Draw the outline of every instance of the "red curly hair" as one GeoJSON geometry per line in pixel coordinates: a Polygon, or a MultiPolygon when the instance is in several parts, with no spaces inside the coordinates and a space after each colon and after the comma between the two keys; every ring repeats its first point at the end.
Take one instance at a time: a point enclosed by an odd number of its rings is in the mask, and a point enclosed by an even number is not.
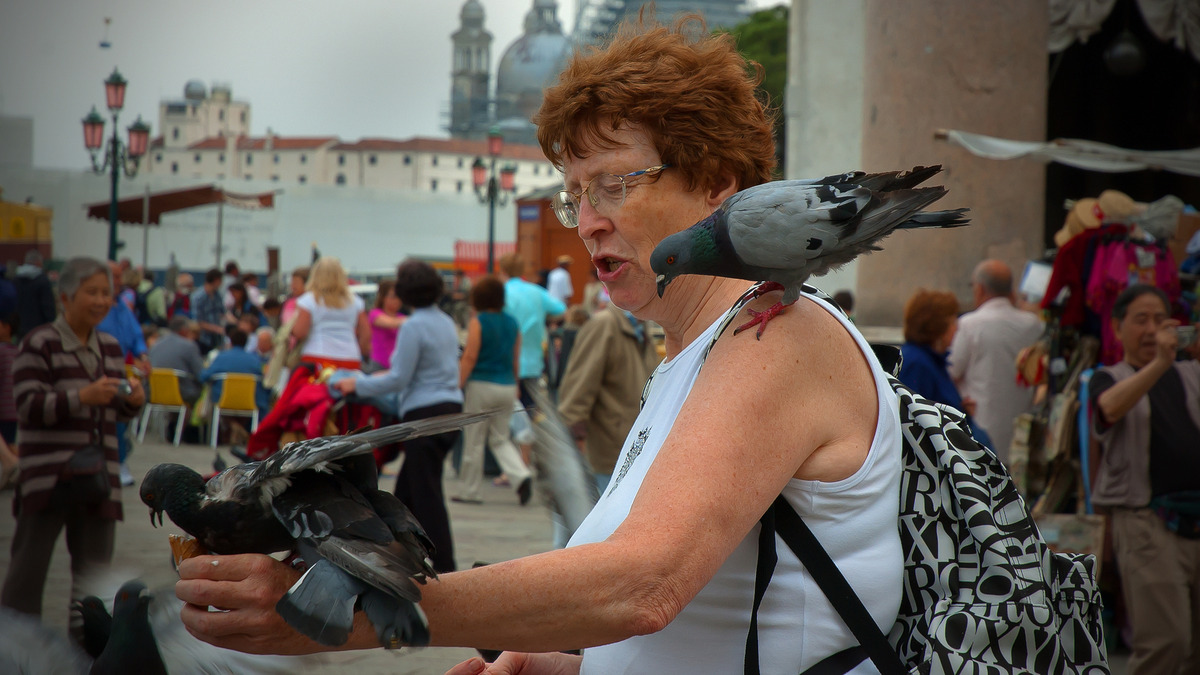
{"type": "Polygon", "coordinates": [[[959,313],[959,306],[957,298],[952,292],[929,290],[923,288],[917,290],[905,303],[903,317],[903,329],[904,339],[909,342],[928,346],[944,335],[959,313]]]}
{"type": "Polygon", "coordinates": [[[771,114],[755,96],[755,89],[762,78],[762,67],[746,60],[736,50],[732,36],[709,34],[700,15],[681,16],[671,29],[646,18],[645,6],[636,23],[624,22],[607,45],[576,52],[554,86],[545,91],[542,106],[533,119],[541,147],[548,158],[561,170],[567,156],[586,157],[597,151],[618,147],[611,134],[627,124],[645,130],[664,162],[681,172],[689,189],[716,187],[724,174],[732,175],[741,190],[770,180],[775,161],[771,114]]]}

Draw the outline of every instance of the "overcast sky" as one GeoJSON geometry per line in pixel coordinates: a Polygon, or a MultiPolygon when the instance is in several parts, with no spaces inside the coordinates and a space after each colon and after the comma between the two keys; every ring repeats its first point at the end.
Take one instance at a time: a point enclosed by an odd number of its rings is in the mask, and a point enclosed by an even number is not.
{"type": "MultiPolygon", "coordinates": [[[[122,132],[140,113],[158,135],[157,103],[164,98],[180,98],[189,79],[231,84],[234,98],[251,103],[251,134],[262,135],[268,126],[279,135],[335,135],[347,140],[370,137],[444,136],[450,89],[451,35],[458,27],[461,0],[7,0],[0,3],[0,115],[34,118],[34,164],[40,168],[84,168],[88,162],[80,121],[94,105],[105,115],[103,81],[116,65],[129,82],[121,124],[122,132]],[[106,35],[111,47],[101,50],[105,17],[113,18],[106,35]]],[[[533,0],[484,0],[486,27],[493,35],[493,65],[518,34],[533,0]]],[[[573,27],[575,0],[559,0],[559,17],[567,33],[573,27]]],[[[754,7],[774,6],[782,0],[753,0],[754,7]]]]}

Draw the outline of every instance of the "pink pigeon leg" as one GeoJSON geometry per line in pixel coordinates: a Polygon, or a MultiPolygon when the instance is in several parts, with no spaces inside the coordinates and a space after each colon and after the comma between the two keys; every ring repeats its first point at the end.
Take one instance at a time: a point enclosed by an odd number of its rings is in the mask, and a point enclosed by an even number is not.
{"type": "Polygon", "coordinates": [[[783,311],[787,307],[794,303],[783,304],[782,302],[778,302],[773,305],[764,311],[760,312],[750,309],[746,310],[751,314],[753,318],[735,329],[734,335],[755,325],[759,326],[756,332],[756,339],[760,339],[768,322],[783,311]]]}

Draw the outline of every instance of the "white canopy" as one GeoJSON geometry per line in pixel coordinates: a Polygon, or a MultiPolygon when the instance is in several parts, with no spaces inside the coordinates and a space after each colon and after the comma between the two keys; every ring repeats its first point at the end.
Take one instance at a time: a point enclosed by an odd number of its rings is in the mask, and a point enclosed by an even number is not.
{"type": "Polygon", "coordinates": [[[1200,148],[1165,151],[1132,150],[1098,142],[1078,139],[1057,139],[1047,142],[1018,141],[953,130],[938,130],[935,137],[962,147],[978,156],[997,160],[1029,157],[1044,162],[1053,161],[1087,170],[1113,173],[1146,170],[1160,170],[1200,177],[1200,148]]]}
{"type": "MultiPolygon", "coordinates": [[[[1142,17],[1150,31],[1160,40],[1173,44],[1177,49],[1189,51],[1195,59],[1200,60],[1200,4],[1194,0],[1136,0],[1142,17]]],[[[1050,0],[1049,52],[1056,53],[1062,51],[1076,41],[1085,42],[1093,35],[1100,31],[1101,25],[1113,10],[1117,0],[1050,0]]]]}

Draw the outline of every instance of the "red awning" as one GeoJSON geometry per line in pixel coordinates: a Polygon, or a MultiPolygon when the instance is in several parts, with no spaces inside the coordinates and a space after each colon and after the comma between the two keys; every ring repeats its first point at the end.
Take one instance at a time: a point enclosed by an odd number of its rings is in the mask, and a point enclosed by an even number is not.
{"type": "MultiPolygon", "coordinates": [[[[454,264],[457,269],[462,269],[470,278],[487,272],[487,242],[456,240],[454,246],[454,264]]],[[[503,255],[514,252],[516,248],[516,242],[494,242],[493,249],[493,255],[497,260],[503,255]]]]}
{"type": "MultiPolygon", "coordinates": [[[[228,192],[211,185],[202,187],[149,194],[148,223],[153,224],[160,224],[161,214],[221,202],[240,208],[247,209],[273,208],[275,193],[241,194],[228,192]]],[[[118,221],[126,224],[139,225],[144,222],[146,195],[125,198],[118,202],[118,221]]],[[[85,205],[88,217],[108,221],[110,201],[85,205]]]]}

